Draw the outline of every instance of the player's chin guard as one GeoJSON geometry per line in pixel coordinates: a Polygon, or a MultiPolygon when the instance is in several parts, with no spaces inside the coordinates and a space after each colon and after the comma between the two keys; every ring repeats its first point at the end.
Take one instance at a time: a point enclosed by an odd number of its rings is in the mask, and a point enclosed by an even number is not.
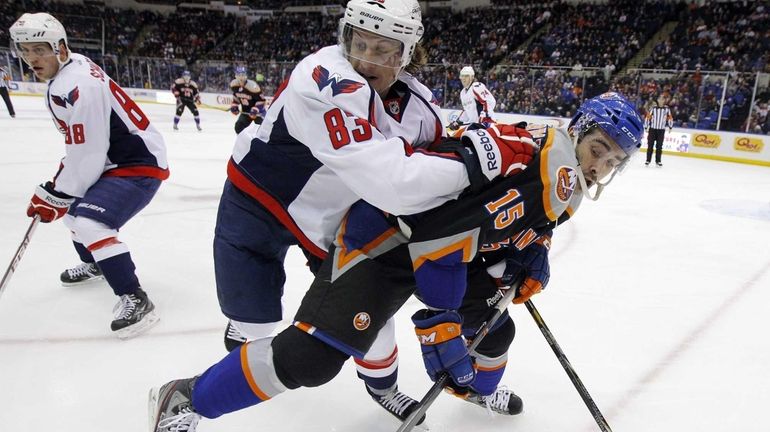
{"type": "Polygon", "coordinates": [[[422,37],[424,30],[421,21],[421,10],[419,4],[416,0],[380,0],[376,2],[367,0],[350,0],[347,5],[344,15],[340,20],[338,35],[339,42],[346,56],[350,58],[350,46],[354,29],[362,30],[397,41],[401,44],[400,57],[376,62],[371,59],[358,59],[358,60],[396,68],[399,72],[410,63],[416,46],[422,37]]]}
{"type": "Polygon", "coordinates": [[[55,18],[49,14],[45,13],[25,13],[10,27],[9,31],[13,48],[25,62],[29,63],[25,57],[20,45],[22,43],[45,43],[49,44],[59,63],[64,64],[67,60],[60,59],[60,43],[63,42],[65,46],[69,49],[66,32],[62,24],[55,18]]]}
{"type": "Polygon", "coordinates": [[[574,138],[575,146],[588,133],[597,126],[612,139],[628,155],[621,164],[613,170],[611,177],[606,183],[597,182],[597,188],[595,196],[591,196],[581,170],[577,170],[578,178],[585,196],[592,200],[597,200],[605,186],[609,184],[617,173],[624,170],[632,156],[636,154],[640,148],[643,131],[643,122],[634,105],[619,93],[607,92],[586,101],[578,108],[577,113],[570,122],[569,129],[574,138]]]}

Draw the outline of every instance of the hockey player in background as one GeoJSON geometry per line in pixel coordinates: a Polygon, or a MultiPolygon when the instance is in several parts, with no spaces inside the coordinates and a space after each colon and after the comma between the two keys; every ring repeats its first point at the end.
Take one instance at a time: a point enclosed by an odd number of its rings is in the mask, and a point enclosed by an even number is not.
{"type": "MultiPolygon", "coordinates": [[[[287,390],[322,385],[335,377],[350,356],[358,358],[368,351],[378,333],[413,292],[428,306],[412,315],[427,372],[433,380],[442,373],[450,375],[452,391],[468,400],[510,413],[512,400],[520,413],[522,402],[513,393],[496,391],[507,361],[507,350],[514,337],[513,321],[506,314],[476,349],[475,360],[468,351],[465,339],[486,319],[490,306],[502,297],[490,281],[468,285],[468,263],[478,259],[506,284],[521,273],[525,280],[518,288],[513,303],[522,303],[541,291],[549,280],[548,247],[552,230],[573,216],[584,196],[593,201],[639,149],[643,130],[641,116],[625,98],[615,93],[606,93],[584,102],[566,130],[530,125],[534,143],[521,142],[513,151],[518,161],[509,176],[497,179],[479,192],[470,192],[433,210],[412,216],[396,217],[360,200],[349,209],[310,290],[306,294],[291,326],[276,336],[249,342],[197,377],[169,382],[152,394],[151,415],[157,432],[172,430],[194,431],[200,417],[212,418],[266,401],[287,390]]],[[[459,142],[446,142],[444,146],[466,146],[477,151],[481,143],[494,141],[493,131],[505,136],[516,131],[512,125],[497,125],[487,129],[475,124],[459,142]]]]}
{"type": "Polygon", "coordinates": [[[201,131],[199,111],[197,106],[201,103],[199,90],[197,84],[191,80],[191,73],[186,70],[182,73],[182,77],[175,80],[171,87],[172,92],[176,98],[176,110],[173,129],[178,131],[178,124],[185,107],[193,114],[196,125],[198,131],[201,131]]]}
{"type": "Polygon", "coordinates": [[[255,81],[247,79],[246,67],[241,66],[236,67],[235,78],[231,81],[230,86],[232,91],[233,99],[230,110],[233,115],[239,115],[234,127],[237,135],[244,129],[252,123],[261,124],[265,113],[265,101],[260,87],[255,81]]]}
{"type": "Polygon", "coordinates": [[[63,285],[76,285],[103,277],[119,298],[111,328],[119,338],[131,337],[147,329],[158,320],[153,304],[135,276],[135,266],[127,246],[118,240],[118,230],[151,201],[162,181],[169,176],[164,140],[135,102],[98,66],[85,56],[71,52],[64,27],[51,15],[44,13],[25,13],[10,27],[10,36],[15,49],[39,79],[48,82],[46,104],[54,121],[65,140],[65,155],[54,178],[37,187],[27,210],[29,217],[39,217],[42,222],[51,222],[61,218],[72,233],[73,244],[83,263],[60,274],[63,285]]]}
{"type": "MultiPolygon", "coordinates": [[[[249,125],[238,135],[219,207],[214,240],[214,259],[218,297],[223,313],[231,320],[225,339],[227,349],[236,349],[239,343],[270,335],[283,316],[281,301],[285,279],[284,258],[290,245],[300,245],[315,264],[324,258],[345,213],[361,197],[394,214],[411,214],[432,208],[457,197],[469,184],[477,188],[497,175],[505,174],[513,159],[507,157],[518,135],[487,143],[487,147],[507,156],[493,169],[478,160],[475,152],[428,153],[429,146],[441,142],[443,131],[439,107],[431,102],[431,91],[408,73],[424,61],[424,54],[412,58],[423,31],[419,6],[415,0],[386,0],[378,6],[363,0],[352,0],[340,25],[340,45],[325,47],[298,63],[286,85],[278,90],[261,126],[249,125]]],[[[391,326],[381,341],[356,363],[372,398],[394,415],[404,419],[416,402],[396,388],[397,355],[391,326]]]]}
{"type": "Polygon", "coordinates": [[[463,124],[476,123],[488,124],[493,121],[494,111],[496,100],[492,94],[483,83],[476,81],[474,69],[470,66],[464,66],[460,72],[460,80],[463,86],[460,92],[460,97],[463,110],[459,117],[449,125],[449,129],[456,130],[463,124]]]}

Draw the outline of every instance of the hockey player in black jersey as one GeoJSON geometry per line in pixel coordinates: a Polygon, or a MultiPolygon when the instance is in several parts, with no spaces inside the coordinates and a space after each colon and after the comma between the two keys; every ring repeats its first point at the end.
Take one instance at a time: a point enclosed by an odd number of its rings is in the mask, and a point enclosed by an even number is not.
{"type": "MultiPolygon", "coordinates": [[[[572,217],[584,196],[596,201],[604,188],[639,149],[643,129],[640,115],[626,99],[615,93],[606,93],[584,102],[566,130],[534,125],[527,127],[538,145],[534,152],[524,141],[515,155],[514,175],[495,179],[479,192],[470,191],[458,199],[418,215],[399,217],[384,213],[361,200],[350,209],[327,256],[291,325],[277,336],[249,342],[197,377],[169,382],[152,395],[151,415],[157,431],[166,431],[170,425],[184,425],[183,430],[193,432],[201,417],[211,418],[266,401],[291,388],[320,386],[335,377],[347,359],[364,354],[382,326],[414,293],[428,306],[412,316],[426,368],[432,379],[447,372],[456,391],[468,400],[510,415],[521,411],[521,400],[514,394],[497,389],[515,331],[510,316],[504,316],[477,348],[473,358],[468,351],[465,338],[473,334],[487,303],[496,301],[483,294],[491,279],[478,271],[479,266],[506,283],[512,274],[524,274],[524,282],[518,287],[514,303],[522,303],[542,290],[549,280],[548,251],[552,229],[572,217]]],[[[485,145],[510,134],[512,126],[498,125],[488,128],[473,129],[458,142],[445,143],[467,159],[479,154],[492,165],[500,162],[500,153],[491,151],[484,155],[485,145]]]]}
{"type": "Polygon", "coordinates": [[[236,68],[235,77],[230,84],[233,99],[230,109],[231,113],[238,116],[235,126],[236,135],[252,123],[261,124],[265,113],[265,99],[262,95],[261,87],[254,81],[247,79],[246,67],[240,66],[236,68]]]}
{"type": "Polygon", "coordinates": [[[181,78],[176,79],[170,88],[176,99],[176,110],[173,129],[178,131],[178,124],[185,107],[193,114],[196,125],[198,131],[201,131],[199,111],[197,105],[201,103],[200,99],[200,95],[197,84],[191,80],[191,73],[188,71],[184,71],[181,78]]]}

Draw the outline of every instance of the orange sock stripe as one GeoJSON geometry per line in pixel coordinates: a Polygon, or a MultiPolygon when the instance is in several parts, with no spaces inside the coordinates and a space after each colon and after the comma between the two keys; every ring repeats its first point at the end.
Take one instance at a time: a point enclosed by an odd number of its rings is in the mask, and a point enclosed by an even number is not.
{"type": "Polygon", "coordinates": [[[251,389],[258,398],[263,401],[267,401],[271,398],[261,390],[254,380],[248,362],[248,357],[247,350],[248,344],[244,344],[244,345],[240,347],[240,358],[241,362],[242,370],[247,381],[251,389]]]}

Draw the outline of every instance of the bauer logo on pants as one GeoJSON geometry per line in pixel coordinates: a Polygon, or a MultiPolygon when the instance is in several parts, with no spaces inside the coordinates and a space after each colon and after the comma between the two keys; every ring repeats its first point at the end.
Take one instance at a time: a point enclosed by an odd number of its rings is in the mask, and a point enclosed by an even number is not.
{"type": "Polygon", "coordinates": [[[366,330],[371,324],[371,319],[368,313],[364,312],[360,312],[355,315],[354,319],[353,324],[356,329],[360,331],[366,330]]]}

